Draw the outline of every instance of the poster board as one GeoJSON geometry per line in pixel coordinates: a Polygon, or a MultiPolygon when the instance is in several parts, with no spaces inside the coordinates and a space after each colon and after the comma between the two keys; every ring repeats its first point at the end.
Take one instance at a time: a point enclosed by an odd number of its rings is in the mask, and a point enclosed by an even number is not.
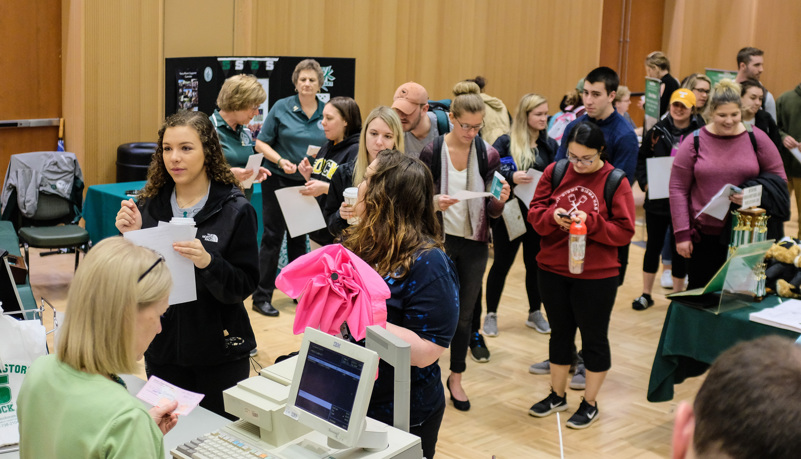
{"type": "MultiPolygon", "coordinates": [[[[276,101],[295,94],[295,87],[292,82],[292,74],[296,65],[301,61],[310,57],[282,56],[208,56],[198,57],[165,58],[165,117],[173,114],[180,109],[198,110],[211,115],[216,107],[216,98],[224,82],[228,77],[239,74],[253,74],[262,84],[268,96],[267,101],[253,121],[258,124],[276,101]]],[[[313,57],[322,67],[324,77],[318,97],[325,102],[336,96],[355,97],[355,58],[339,58],[313,57]]]]}

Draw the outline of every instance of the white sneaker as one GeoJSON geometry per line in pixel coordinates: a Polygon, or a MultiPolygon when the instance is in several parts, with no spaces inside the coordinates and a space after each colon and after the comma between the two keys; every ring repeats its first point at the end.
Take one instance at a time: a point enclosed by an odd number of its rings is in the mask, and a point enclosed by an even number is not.
{"type": "Polygon", "coordinates": [[[662,288],[668,289],[672,289],[673,287],[672,272],[670,269],[664,269],[662,273],[660,281],[662,288]]]}

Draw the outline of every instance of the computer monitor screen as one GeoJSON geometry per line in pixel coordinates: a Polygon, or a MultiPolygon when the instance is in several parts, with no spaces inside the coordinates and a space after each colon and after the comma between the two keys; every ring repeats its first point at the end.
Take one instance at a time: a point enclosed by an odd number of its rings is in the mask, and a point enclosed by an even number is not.
{"type": "MultiPolygon", "coordinates": [[[[0,299],[1,307],[4,312],[15,312],[24,310],[7,258],[0,256],[0,299]]],[[[14,316],[22,320],[22,314],[14,316]]]]}
{"type": "Polygon", "coordinates": [[[290,392],[285,414],[347,447],[355,446],[364,428],[366,413],[372,390],[379,357],[375,352],[311,328],[306,328],[290,392]]]}
{"type": "Polygon", "coordinates": [[[343,429],[347,429],[353,408],[363,363],[355,359],[350,358],[312,342],[309,347],[308,354],[304,365],[295,406],[308,412],[343,429]]]}

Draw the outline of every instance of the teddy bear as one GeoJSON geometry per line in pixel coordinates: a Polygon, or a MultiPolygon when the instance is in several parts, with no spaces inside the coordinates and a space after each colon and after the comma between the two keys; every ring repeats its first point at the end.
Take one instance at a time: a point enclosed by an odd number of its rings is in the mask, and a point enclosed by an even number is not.
{"type": "Polygon", "coordinates": [[[796,240],[789,238],[785,238],[772,245],[765,255],[765,264],[766,288],[768,293],[775,293],[781,297],[790,298],[801,298],[801,253],[801,241],[796,240]]]}

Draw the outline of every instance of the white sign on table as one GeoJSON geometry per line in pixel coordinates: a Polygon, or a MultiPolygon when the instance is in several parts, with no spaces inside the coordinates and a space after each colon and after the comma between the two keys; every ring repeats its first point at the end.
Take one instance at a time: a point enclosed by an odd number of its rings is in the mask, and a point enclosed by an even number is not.
{"type": "Polygon", "coordinates": [[[761,205],[762,185],[755,185],[757,186],[748,187],[743,189],[743,197],[742,204],[740,209],[748,209],[753,207],[757,207],[761,205]]]}

